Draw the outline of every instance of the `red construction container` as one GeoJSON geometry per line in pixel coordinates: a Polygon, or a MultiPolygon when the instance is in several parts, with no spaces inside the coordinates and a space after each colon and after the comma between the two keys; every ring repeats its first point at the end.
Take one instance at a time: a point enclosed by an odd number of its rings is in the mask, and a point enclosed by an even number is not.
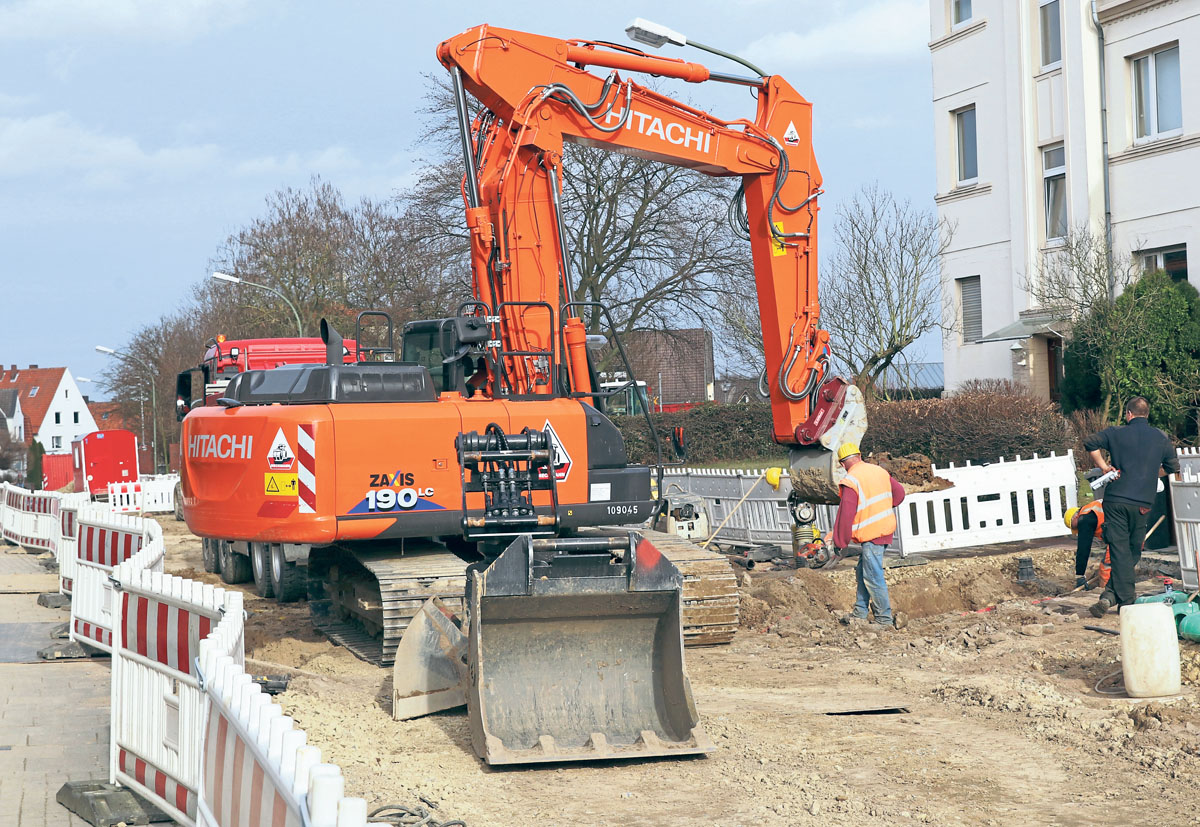
{"type": "Polygon", "coordinates": [[[139,476],[136,435],[129,431],[118,429],[92,432],[72,442],[72,452],[76,492],[86,492],[93,495],[106,494],[109,482],[135,482],[139,476]]]}
{"type": "Polygon", "coordinates": [[[69,454],[44,454],[43,459],[43,489],[47,491],[57,491],[72,482],[73,476],[73,456],[69,454]]]}

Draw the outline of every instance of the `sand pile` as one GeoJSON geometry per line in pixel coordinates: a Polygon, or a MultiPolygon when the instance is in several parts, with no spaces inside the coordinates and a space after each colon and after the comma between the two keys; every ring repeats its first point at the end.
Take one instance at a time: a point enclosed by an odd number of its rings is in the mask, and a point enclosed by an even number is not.
{"type": "Polygon", "coordinates": [[[917,453],[894,457],[889,452],[878,452],[870,455],[869,461],[885,469],[911,493],[942,490],[952,487],[952,482],[933,475],[932,462],[928,456],[917,453]]]}

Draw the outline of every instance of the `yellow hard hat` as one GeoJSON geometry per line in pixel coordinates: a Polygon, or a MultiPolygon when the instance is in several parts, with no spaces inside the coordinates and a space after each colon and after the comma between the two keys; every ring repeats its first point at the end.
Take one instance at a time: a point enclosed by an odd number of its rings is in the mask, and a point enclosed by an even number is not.
{"type": "Polygon", "coordinates": [[[1073,519],[1080,509],[1076,507],[1071,507],[1064,513],[1064,522],[1067,528],[1073,529],[1072,523],[1073,519]]]}
{"type": "Polygon", "coordinates": [[[848,443],[843,443],[838,450],[837,455],[838,460],[841,461],[852,455],[860,454],[860,450],[858,445],[849,441],[848,443]]]}
{"type": "Polygon", "coordinates": [[[781,482],[782,476],[785,472],[785,469],[778,467],[772,467],[765,470],[764,477],[768,483],[773,489],[778,490],[781,482]]]}

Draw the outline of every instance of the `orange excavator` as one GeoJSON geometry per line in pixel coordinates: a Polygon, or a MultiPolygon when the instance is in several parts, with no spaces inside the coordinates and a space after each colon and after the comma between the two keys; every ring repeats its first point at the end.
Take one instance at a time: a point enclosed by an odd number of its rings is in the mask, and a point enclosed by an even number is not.
{"type": "MultiPolygon", "coordinates": [[[[471,243],[473,296],[448,318],[408,323],[398,358],[343,364],[340,335],[323,323],[328,363],[247,371],[232,379],[217,407],[197,407],[183,419],[183,509],[189,528],[218,547],[249,553],[259,591],[286,601],[307,595],[317,626],[361,656],[395,668],[397,708],[415,714],[467,701],[475,750],[492,764],[703,753],[712,748],[700,725],[684,667],[682,643],[727,641],[736,625],[736,585],[728,562],[677,537],[608,527],[644,524],[664,509],[652,492],[652,467],[630,463],[619,431],[605,413],[605,398],[624,388],[601,388],[585,319],[613,328],[603,305],[576,300],[561,199],[564,142],[574,142],[742,180],[729,214],[752,247],[776,442],[790,447],[793,488],[809,503],[836,500],[836,446],[859,438],[867,426],[860,391],[829,372],[829,335],[818,327],[816,236],[821,177],[812,151],[812,106],[780,77],[725,76],[700,65],[594,41],[564,40],[482,25],[440,43],[436,56],[453,78],[466,172],[461,186],[471,243]],[[754,120],[725,121],[641,85],[622,72],[746,85],[758,94],[754,120]],[[468,93],[483,105],[472,121],[468,93]]],[[[618,338],[615,343],[631,385],[637,382],[618,338]]],[[[212,571],[234,555],[214,553],[204,562],[212,571]]],[[[222,577],[246,580],[245,566],[222,577]]]]}

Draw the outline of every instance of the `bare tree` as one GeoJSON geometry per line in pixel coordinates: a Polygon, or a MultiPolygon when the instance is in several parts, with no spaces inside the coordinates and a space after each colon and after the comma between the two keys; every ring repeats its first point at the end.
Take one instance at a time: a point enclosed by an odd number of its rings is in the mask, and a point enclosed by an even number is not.
{"type": "Polygon", "coordinates": [[[910,368],[907,349],[924,333],[952,328],[952,314],[943,312],[940,259],[952,240],[953,228],[930,210],[919,209],[875,184],[861,189],[837,210],[833,227],[834,250],[824,267],[820,286],[821,322],[830,331],[835,364],[868,394],[873,391],[886,371],[905,378],[910,368]]]}
{"type": "Polygon", "coordinates": [[[1108,250],[1104,237],[1093,232],[1088,225],[1082,224],[1069,230],[1061,245],[1040,258],[1037,269],[1023,280],[1023,285],[1036,307],[1057,312],[1064,320],[1077,321],[1097,307],[1111,302],[1140,276],[1140,271],[1131,256],[1108,250]]]}

